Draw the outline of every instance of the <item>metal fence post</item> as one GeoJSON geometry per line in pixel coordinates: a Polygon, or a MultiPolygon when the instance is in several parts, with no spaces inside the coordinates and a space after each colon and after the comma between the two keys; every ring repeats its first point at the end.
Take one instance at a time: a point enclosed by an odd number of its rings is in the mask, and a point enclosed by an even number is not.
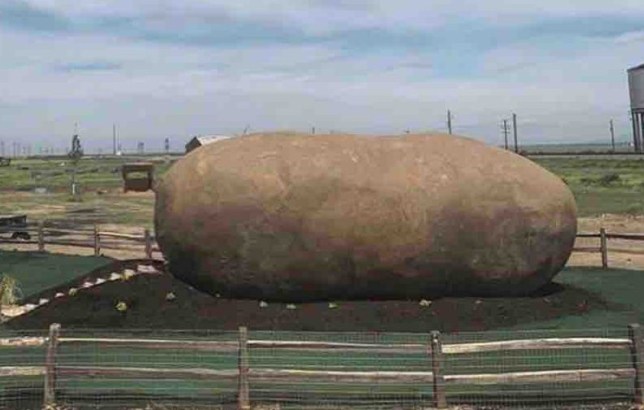
{"type": "Polygon", "coordinates": [[[145,247],[145,254],[147,259],[152,259],[152,237],[149,229],[145,229],[144,233],[145,247]]]}
{"type": "Polygon", "coordinates": [[[248,377],[249,369],[248,340],[247,327],[239,327],[239,345],[238,368],[239,375],[238,398],[238,410],[250,410],[249,387],[248,377]]]}
{"type": "Polygon", "coordinates": [[[44,221],[40,220],[38,224],[38,251],[40,252],[44,252],[45,248],[44,233],[44,221]]]}
{"type": "Polygon", "coordinates": [[[635,395],[634,400],[636,404],[640,405],[644,404],[644,340],[643,342],[644,334],[639,324],[632,324],[628,326],[629,336],[631,340],[631,345],[630,347],[632,364],[635,371],[634,389],[635,395]]]}
{"type": "Polygon", "coordinates": [[[442,343],[440,337],[440,332],[434,330],[431,334],[431,360],[432,364],[433,390],[433,397],[434,407],[441,409],[447,407],[446,397],[444,387],[444,378],[442,372],[444,361],[443,363],[442,343]]]}
{"type": "Polygon", "coordinates": [[[600,246],[602,261],[602,266],[603,270],[608,268],[608,257],[607,240],[605,228],[602,227],[600,230],[600,246]]]}
{"type": "Polygon", "coordinates": [[[56,396],[55,398],[56,382],[56,360],[58,344],[58,339],[60,331],[60,324],[55,323],[50,326],[45,362],[44,396],[43,401],[43,407],[51,407],[55,406],[56,396]]]}
{"type": "Polygon", "coordinates": [[[94,256],[99,256],[100,254],[100,239],[98,227],[97,225],[94,225],[94,251],[94,256]]]}

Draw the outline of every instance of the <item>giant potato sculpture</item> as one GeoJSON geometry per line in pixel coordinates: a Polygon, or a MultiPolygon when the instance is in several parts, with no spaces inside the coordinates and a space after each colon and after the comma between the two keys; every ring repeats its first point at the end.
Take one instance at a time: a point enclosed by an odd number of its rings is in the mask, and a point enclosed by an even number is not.
{"type": "Polygon", "coordinates": [[[548,283],[567,262],[576,234],[576,206],[571,192],[559,178],[523,157],[464,138],[442,135],[416,135],[400,137],[363,137],[344,135],[259,134],[215,143],[196,150],[175,164],[157,187],[155,220],[158,242],[169,263],[171,273],[199,289],[232,297],[290,301],[305,300],[396,298],[400,299],[454,295],[526,295],[548,283]]]}

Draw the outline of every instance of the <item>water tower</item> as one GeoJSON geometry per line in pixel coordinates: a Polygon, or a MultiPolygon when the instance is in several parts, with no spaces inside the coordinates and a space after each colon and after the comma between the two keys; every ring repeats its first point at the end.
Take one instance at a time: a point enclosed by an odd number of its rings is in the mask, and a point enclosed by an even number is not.
{"type": "Polygon", "coordinates": [[[636,152],[644,152],[644,64],[631,68],[628,71],[629,86],[631,105],[631,110],[633,129],[633,137],[634,147],[636,152]]]}

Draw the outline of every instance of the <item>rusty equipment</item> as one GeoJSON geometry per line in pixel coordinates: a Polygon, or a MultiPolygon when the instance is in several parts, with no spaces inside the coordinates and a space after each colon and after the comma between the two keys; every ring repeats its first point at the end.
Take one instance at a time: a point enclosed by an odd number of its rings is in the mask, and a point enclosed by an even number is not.
{"type": "Polygon", "coordinates": [[[152,189],[154,180],[154,164],[150,163],[132,163],[122,165],[122,173],[124,184],[124,192],[132,191],[139,192],[144,192],[152,189]],[[141,174],[145,174],[145,176],[141,176],[141,174]]]}

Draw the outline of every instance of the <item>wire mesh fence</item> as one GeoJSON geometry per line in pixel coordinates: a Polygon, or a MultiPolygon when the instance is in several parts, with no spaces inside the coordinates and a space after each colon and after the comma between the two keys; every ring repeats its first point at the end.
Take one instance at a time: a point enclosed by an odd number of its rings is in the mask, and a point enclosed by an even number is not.
{"type": "Polygon", "coordinates": [[[367,408],[410,409],[470,405],[476,408],[574,408],[600,406],[604,408],[625,408],[642,400],[642,334],[637,325],[632,328],[519,331],[448,334],[344,333],[240,331],[96,330],[53,329],[48,332],[1,332],[0,337],[0,408],[35,409],[47,404],[52,408],[86,409],[173,408],[367,408]]]}

